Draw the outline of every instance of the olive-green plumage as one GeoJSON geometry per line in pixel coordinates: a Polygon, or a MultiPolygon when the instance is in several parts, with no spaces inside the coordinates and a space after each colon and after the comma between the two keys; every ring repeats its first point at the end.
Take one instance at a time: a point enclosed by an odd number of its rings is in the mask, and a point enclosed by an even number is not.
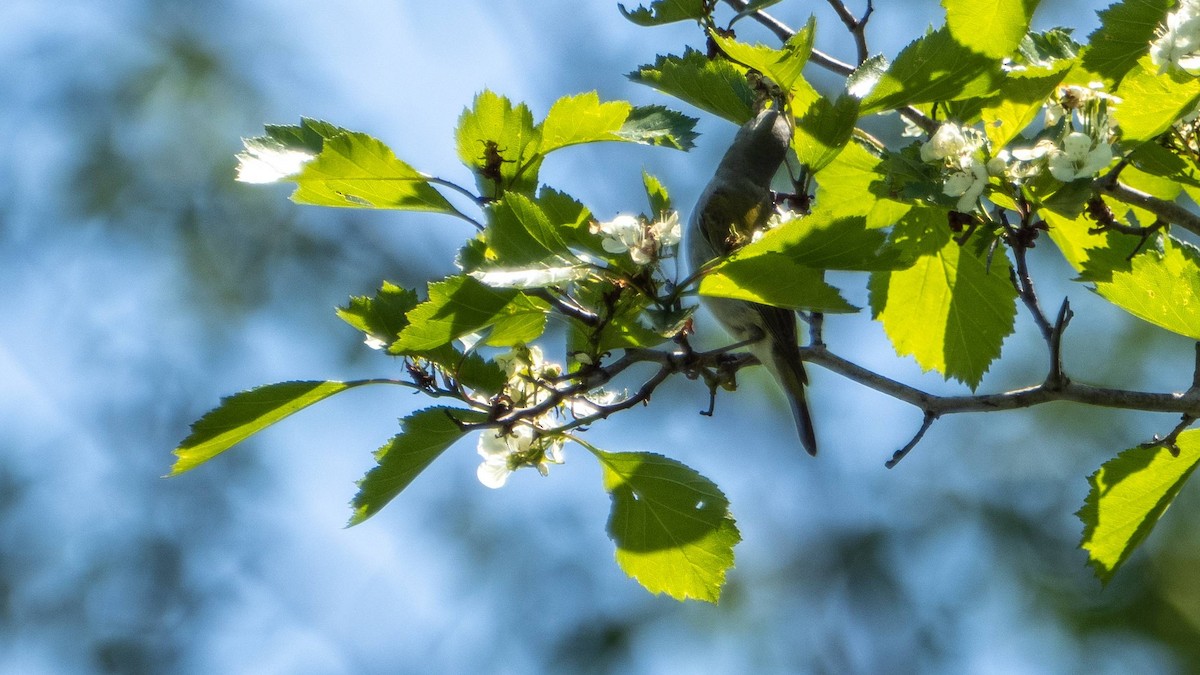
{"type": "MultiPolygon", "coordinates": [[[[741,128],[693,210],[687,234],[687,248],[691,266],[696,269],[716,257],[725,255],[748,241],[755,230],[762,229],[775,210],[770,187],[772,179],[784,161],[790,145],[791,127],[785,115],[772,107],[761,112],[741,128]]],[[[805,397],[806,374],[799,354],[796,316],[793,311],[740,300],[705,297],[704,302],[714,316],[738,342],[750,342],[749,349],[772,374],[789,399],[800,440],[809,454],[815,455],[818,449],[805,397]]]]}

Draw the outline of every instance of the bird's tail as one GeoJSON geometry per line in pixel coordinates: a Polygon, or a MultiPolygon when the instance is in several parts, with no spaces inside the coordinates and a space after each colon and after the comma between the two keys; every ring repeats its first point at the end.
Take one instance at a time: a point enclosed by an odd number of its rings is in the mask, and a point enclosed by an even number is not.
{"type": "Polygon", "coordinates": [[[792,411],[799,438],[806,451],[814,457],[817,453],[817,445],[811,416],[806,402],[805,391],[807,376],[798,350],[794,344],[774,342],[769,345],[768,354],[758,354],[760,360],[767,365],[787,397],[792,411]]]}

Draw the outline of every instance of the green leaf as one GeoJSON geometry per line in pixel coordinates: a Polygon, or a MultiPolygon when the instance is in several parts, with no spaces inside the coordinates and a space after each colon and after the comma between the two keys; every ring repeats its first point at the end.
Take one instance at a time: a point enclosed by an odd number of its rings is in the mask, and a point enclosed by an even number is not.
{"type": "Polygon", "coordinates": [[[730,260],[748,260],[765,253],[782,253],[798,265],[823,270],[869,271],[899,269],[912,264],[912,260],[903,258],[899,249],[889,244],[886,233],[879,229],[867,228],[865,216],[835,217],[829,213],[819,209],[809,215],[791,220],[768,232],[758,241],[750,244],[734,253],[730,260]]]}
{"type": "Polygon", "coordinates": [[[1081,50],[1081,46],[1070,37],[1074,29],[1058,27],[1041,32],[1030,32],[1022,40],[1017,51],[1013,56],[1013,64],[1039,68],[1051,68],[1058,60],[1073,60],[1081,50]]]}
{"type": "Polygon", "coordinates": [[[1085,526],[1080,546],[1088,552],[1089,562],[1100,581],[1107,584],[1132,553],[1148,536],[1200,462],[1200,430],[1190,430],[1180,434],[1176,442],[1180,455],[1176,457],[1165,447],[1133,447],[1105,463],[1088,480],[1091,488],[1082,508],[1076,513],[1085,526]]]}
{"type": "Polygon", "coordinates": [[[976,389],[993,360],[999,357],[1003,340],[1013,329],[1016,293],[1009,280],[1009,263],[1004,255],[996,255],[989,261],[970,247],[963,247],[954,242],[946,221],[946,212],[939,209],[921,208],[910,211],[896,228],[896,244],[917,256],[915,264],[905,270],[874,273],[870,283],[871,308],[900,356],[911,355],[923,369],[940,371],[947,379],[953,377],[976,389]]]}
{"type": "Polygon", "coordinates": [[[648,8],[640,5],[632,11],[627,10],[623,3],[618,3],[618,9],[627,19],[636,24],[643,26],[654,26],[687,20],[698,20],[705,16],[705,0],[653,0],[648,8]]]}
{"type": "Polygon", "coordinates": [[[376,513],[395,497],[443,452],[467,433],[459,424],[486,422],[486,415],[479,412],[446,407],[433,407],[416,412],[401,420],[402,431],[391,439],[374,454],[377,464],[358,483],[359,490],[351,502],[353,512],[347,526],[357,525],[376,513]]]}
{"type": "Polygon", "coordinates": [[[537,263],[553,266],[578,262],[567,246],[558,227],[533,199],[518,193],[507,193],[503,198],[492,205],[485,236],[491,254],[496,257],[489,262],[502,268],[518,268],[537,263]]]}
{"type": "Polygon", "coordinates": [[[986,96],[995,91],[999,70],[998,62],[971,50],[956,41],[944,27],[909,44],[892,63],[869,95],[863,100],[861,114],[865,115],[913,104],[958,100],[986,96]]]}
{"type": "Polygon", "coordinates": [[[1071,69],[1072,61],[1060,61],[1047,68],[1029,66],[1026,70],[1007,73],[1000,83],[999,94],[983,103],[980,115],[984,123],[984,130],[993,149],[1003,148],[1033,122],[1041,112],[1047,99],[1063,81],[1071,69]]]}
{"type": "Polygon", "coordinates": [[[1006,57],[1014,52],[1025,36],[1039,0],[941,0],[947,14],[947,28],[956,41],[974,51],[995,59],[1006,57]]]}
{"type": "Polygon", "coordinates": [[[460,160],[476,174],[477,183],[483,195],[495,198],[506,190],[530,193],[536,188],[542,156],[539,152],[541,137],[533,122],[532,114],[524,104],[515,105],[507,98],[486,90],[476,96],[472,107],[463,111],[459,118],[456,133],[457,148],[460,160]]]}
{"type": "Polygon", "coordinates": [[[627,76],[634,82],[650,86],[662,92],[680,99],[696,107],[740,125],[749,120],[752,115],[754,96],[741,69],[724,59],[709,60],[704,53],[688,48],[682,56],[658,56],[654,65],[645,65],[627,76]]]}
{"type": "Polygon", "coordinates": [[[408,325],[407,312],[417,305],[419,301],[415,291],[402,288],[385,280],[374,297],[358,296],[351,297],[346,307],[337,307],[336,312],[345,322],[386,346],[391,346],[403,328],[408,325]]]}
{"type": "Polygon", "coordinates": [[[1082,66],[1088,71],[1105,79],[1109,85],[1115,85],[1134,67],[1138,60],[1148,53],[1151,42],[1155,39],[1157,27],[1165,18],[1174,0],[1126,0],[1114,4],[1099,13],[1101,26],[1088,36],[1088,44],[1082,55],[1082,66]]]}
{"type": "Polygon", "coordinates": [[[1200,340],[1200,252],[1192,246],[1169,237],[1162,237],[1162,250],[1147,250],[1133,257],[1129,269],[1112,271],[1110,281],[1097,281],[1096,290],[1099,295],[1137,317],[1165,329],[1195,340],[1200,340]]]}
{"type": "Polygon", "coordinates": [[[858,310],[841,296],[837,289],[825,283],[823,271],[800,265],[786,255],[769,251],[744,259],[731,259],[720,264],[702,279],[698,289],[704,296],[738,299],[789,309],[819,311],[829,313],[852,313],[858,310]]]}
{"type": "Polygon", "coordinates": [[[611,496],[612,508],[608,522],[608,533],[616,545],[616,560],[623,571],[652,593],[664,593],[678,600],[693,598],[713,603],[718,602],[727,571],[734,563],[733,547],[740,541],[740,534],[729,511],[727,498],[711,481],[679,462],[652,453],[610,453],[593,450],[602,465],[604,488],[611,496]]]}
{"type": "Polygon", "coordinates": [[[649,203],[651,218],[656,219],[662,218],[666,214],[673,210],[671,200],[667,191],[659,179],[643,169],[642,175],[643,183],[649,203]]]}
{"type": "Polygon", "coordinates": [[[1169,129],[1174,122],[1192,110],[1200,98],[1200,80],[1176,70],[1160,75],[1148,56],[1141,59],[1125,76],[1115,93],[1123,99],[1117,111],[1121,143],[1127,149],[1156,137],[1169,129]]]}
{"type": "Polygon", "coordinates": [[[598,93],[593,91],[572,96],[565,96],[557,100],[551,107],[541,127],[541,140],[540,153],[547,154],[558,149],[572,145],[586,143],[624,140],[615,134],[621,128],[633,107],[630,103],[623,101],[600,102],[598,93]]]}
{"type": "Polygon", "coordinates": [[[325,139],[321,151],[299,171],[285,179],[297,183],[297,188],[290,198],[297,203],[337,207],[401,209],[451,214],[458,213],[443,196],[427,182],[429,178],[396,157],[384,143],[363,133],[344,132],[325,139]]]}
{"type": "Polygon", "coordinates": [[[711,31],[709,36],[729,59],[744,67],[753,69],[765,76],[785,91],[791,91],[802,78],[802,71],[808,60],[812,50],[815,30],[815,19],[811,17],[805,27],[794,33],[780,49],[760,44],[750,45],[711,31]]]}
{"type": "Polygon", "coordinates": [[[816,207],[835,218],[859,216],[865,217],[867,228],[883,228],[892,226],[910,209],[910,205],[878,196],[889,192],[890,188],[886,185],[887,174],[883,166],[885,161],[870,152],[857,142],[852,142],[816,175],[818,186],[815,196],[816,207]]]}
{"type": "Polygon", "coordinates": [[[1200,167],[1190,158],[1178,155],[1160,145],[1152,143],[1141,144],[1130,156],[1135,167],[1149,174],[1162,177],[1177,183],[1183,183],[1193,187],[1200,187],[1200,167]]]}
{"type": "Polygon", "coordinates": [[[565,193],[544,186],[540,191],[537,200],[537,205],[551,222],[555,224],[562,239],[570,246],[607,255],[602,246],[600,236],[590,230],[593,215],[582,203],[565,193]]]}
{"type": "Polygon", "coordinates": [[[647,311],[648,301],[644,295],[625,288],[619,288],[606,280],[583,285],[576,290],[576,299],[586,307],[606,307],[605,320],[597,326],[588,325],[573,319],[568,323],[567,346],[568,353],[583,352],[595,357],[619,349],[656,346],[664,341],[664,336],[657,331],[643,325],[641,319],[647,311]]]}
{"type": "Polygon", "coordinates": [[[178,457],[169,475],[174,476],[196,467],[254,434],[304,408],[348,389],[380,382],[376,380],[359,380],[347,382],[325,381],[294,381],[261,386],[223,398],[218,406],[204,415],[191,426],[191,432],[173,452],[178,457]]]}
{"type": "Polygon", "coordinates": [[[496,325],[488,344],[505,345],[518,341],[530,341],[542,333],[549,307],[544,301],[528,296],[516,290],[491,288],[468,276],[453,276],[428,285],[429,299],[406,314],[410,324],[402,330],[393,350],[403,353],[420,353],[439,348],[462,336],[496,325]]]}
{"type": "Polygon", "coordinates": [[[629,142],[664,147],[686,151],[694,147],[694,142],[698,135],[694,130],[697,119],[659,105],[634,107],[622,126],[616,133],[621,139],[629,142]]]}
{"type": "Polygon", "coordinates": [[[1073,218],[1048,210],[1040,213],[1048,224],[1050,237],[1065,259],[1086,280],[1108,280],[1115,269],[1128,269],[1130,265],[1129,259],[1141,244],[1141,237],[1110,231],[1100,233],[1092,231],[1096,223],[1081,213],[1073,218]]]}
{"type": "Polygon", "coordinates": [[[803,109],[794,109],[797,119],[791,144],[800,162],[808,167],[811,172],[818,172],[832,162],[852,138],[859,110],[859,100],[848,94],[843,94],[833,101],[824,96],[819,96],[803,109]]]}

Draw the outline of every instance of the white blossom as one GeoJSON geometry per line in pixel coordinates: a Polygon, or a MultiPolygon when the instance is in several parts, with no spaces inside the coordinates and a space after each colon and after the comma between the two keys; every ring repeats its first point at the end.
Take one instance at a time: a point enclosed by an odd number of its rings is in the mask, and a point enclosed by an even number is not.
{"type": "Polygon", "coordinates": [[[670,211],[665,217],[660,219],[653,224],[650,229],[651,236],[657,243],[659,247],[673,246],[678,244],[681,240],[682,236],[682,230],[679,217],[678,212],[674,211],[670,211]]]}
{"type": "Polygon", "coordinates": [[[1047,166],[1051,174],[1060,181],[1067,182],[1093,175],[1106,167],[1113,159],[1112,146],[1103,141],[1099,141],[1081,132],[1072,132],[1063,139],[1061,147],[1055,147],[1047,152],[1047,166]]]}
{"type": "Polygon", "coordinates": [[[961,197],[956,205],[956,210],[962,212],[970,211],[974,206],[988,184],[989,176],[987,169],[983,162],[973,156],[965,156],[957,169],[950,172],[946,177],[943,184],[943,194],[952,197],[961,197]]]}
{"type": "Polygon", "coordinates": [[[562,443],[560,439],[539,438],[536,430],[532,426],[520,425],[507,432],[502,429],[488,429],[481,434],[477,446],[477,452],[483,459],[476,471],[477,477],[484,486],[495,489],[502,487],[512,472],[523,466],[533,466],[544,476],[548,474],[550,463],[563,464],[562,443]]]}
{"type": "Polygon", "coordinates": [[[1182,0],[1178,5],[1157,28],[1155,40],[1151,42],[1150,55],[1152,63],[1159,67],[1159,75],[1175,66],[1191,74],[1200,74],[1200,0],[1182,0]]]}
{"type": "Polygon", "coordinates": [[[963,127],[951,122],[942,124],[928,141],[921,146],[920,155],[923,161],[932,163],[943,160],[952,159],[973,153],[982,146],[983,137],[977,130],[963,127]]]}
{"type": "Polygon", "coordinates": [[[596,223],[593,227],[594,231],[602,236],[602,246],[606,252],[617,254],[628,253],[633,261],[639,265],[649,264],[660,256],[664,247],[677,245],[682,237],[682,229],[677,212],[671,211],[667,215],[652,223],[648,224],[641,218],[628,215],[620,215],[610,221],[596,223]]]}

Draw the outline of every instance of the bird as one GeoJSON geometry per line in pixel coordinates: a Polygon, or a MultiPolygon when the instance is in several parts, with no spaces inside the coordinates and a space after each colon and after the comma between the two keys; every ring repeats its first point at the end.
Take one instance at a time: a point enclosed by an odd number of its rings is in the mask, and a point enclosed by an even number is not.
{"type": "MultiPolygon", "coordinates": [[[[755,231],[763,229],[775,210],[771,181],[787,157],[792,133],[790,115],[775,107],[765,107],[741,127],[693,209],[686,234],[689,263],[694,272],[713,259],[727,255],[749,241],[755,231]]],[[[772,375],[788,398],[800,442],[810,455],[817,455],[817,443],[805,395],[807,377],[799,351],[796,313],[791,310],[741,300],[704,296],[701,300],[725,330],[739,343],[746,343],[749,350],[772,375]]]]}

